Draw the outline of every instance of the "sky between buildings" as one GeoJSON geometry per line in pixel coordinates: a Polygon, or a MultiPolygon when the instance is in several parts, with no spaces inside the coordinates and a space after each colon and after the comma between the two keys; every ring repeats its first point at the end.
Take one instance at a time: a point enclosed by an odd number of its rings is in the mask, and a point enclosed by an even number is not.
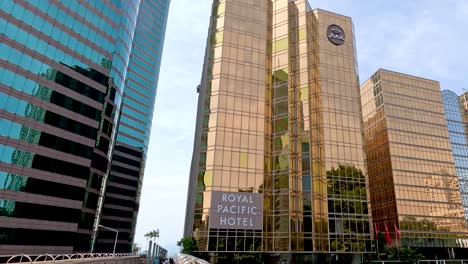
{"type": "MultiPolygon", "coordinates": [[[[178,253],[177,241],[182,237],[184,221],[188,179],[193,147],[197,98],[196,87],[200,82],[212,0],[172,0],[170,9],[156,102],[155,110],[135,240],[146,251],[147,244],[144,234],[153,229],[160,229],[160,244],[168,250],[170,255],[178,253]]],[[[352,17],[355,26],[360,78],[361,83],[370,77],[377,69],[382,68],[440,81],[442,89],[449,89],[459,94],[463,92],[463,88],[468,89],[468,83],[465,79],[468,73],[468,0],[391,0],[308,0],[313,8],[320,8],[352,17]]]]}

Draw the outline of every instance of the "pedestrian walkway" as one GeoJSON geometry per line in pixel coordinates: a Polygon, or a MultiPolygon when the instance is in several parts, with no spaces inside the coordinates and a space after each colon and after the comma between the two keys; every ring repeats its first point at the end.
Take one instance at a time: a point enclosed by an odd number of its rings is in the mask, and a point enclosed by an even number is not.
{"type": "Polygon", "coordinates": [[[140,255],[130,254],[112,254],[88,253],[86,254],[65,254],[57,255],[45,254],[37,256],[33,256],[21,254],[17,255],[5,256],[0,255],[0,263],[16,264],[20,263],[43,264],[61,264],[59,263],[68,264],[74,263],[87,264],[140,264],[140,255]]]}

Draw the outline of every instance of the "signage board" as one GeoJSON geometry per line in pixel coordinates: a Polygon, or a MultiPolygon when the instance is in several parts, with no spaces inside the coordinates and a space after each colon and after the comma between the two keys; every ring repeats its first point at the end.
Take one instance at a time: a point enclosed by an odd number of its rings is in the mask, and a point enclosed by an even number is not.
{"type": "Polygon", "coordinates": [[[333,24],[329,26],[327,30],[327,37],[331,43],[338,46],[344,44],[345,38],[346,38],[344,30],[339,26],[334,24],[333,24]]]}
{"type": "Polygon", "coordinates": [[[263,194],[244,192],[229,192],[213,191],[211,198],[210,223],[210,228],[233,229],[262,230],[263,224],[263,194]]]}

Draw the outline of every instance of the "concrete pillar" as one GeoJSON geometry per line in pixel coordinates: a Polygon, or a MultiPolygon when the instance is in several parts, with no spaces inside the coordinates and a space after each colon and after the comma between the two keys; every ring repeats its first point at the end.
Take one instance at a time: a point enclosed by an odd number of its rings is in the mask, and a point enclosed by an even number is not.
{"type": "Polygon", "coordinates": [[[147,259],[146,263],[149,264],[153,263],[151,262],[152,260],[152,244],[153,246],[151,239],[149,242],[149,246],[147,254],[147,259]]]}

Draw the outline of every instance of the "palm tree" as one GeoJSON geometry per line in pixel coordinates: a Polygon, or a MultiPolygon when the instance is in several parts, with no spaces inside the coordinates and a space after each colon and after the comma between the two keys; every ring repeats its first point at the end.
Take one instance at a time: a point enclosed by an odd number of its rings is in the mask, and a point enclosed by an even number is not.
{"type": "MultiPolygon", "coordinates": [[[[153,244],[156,245],[158,241],[159,237],[159,229],[155,230],[150,231],[143,236],[148,239],[146,240],[152,241],[153,244]]],[[[151,253],[149,251],[148,253],[149,249],[149,244],[148,242],[148,246],[147,254],[151,253]]],[[[155,252],[153,249],[153,253],[150,255],[154,255],[154,251],[155,252]]],[[[151,258],[154,256],[149,256],[147,257],[151,258]]]]}

